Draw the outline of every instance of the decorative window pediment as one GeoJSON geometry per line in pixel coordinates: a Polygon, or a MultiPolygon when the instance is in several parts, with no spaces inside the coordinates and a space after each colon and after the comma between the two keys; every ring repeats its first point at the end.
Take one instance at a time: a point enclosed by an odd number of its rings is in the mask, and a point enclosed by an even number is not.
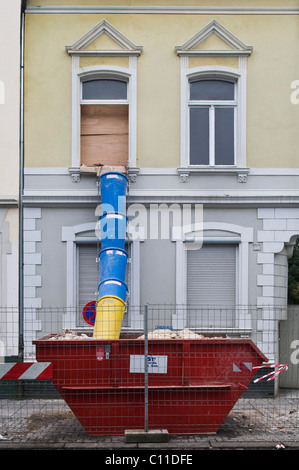
{"type": "Polygon", "coordinates": [[[70,46],[66,46],[66,51],[72,56],[137,56],[141,54],[142,50],[142,46],[137,46],[134,44],[108,22],[103,20],[85,34],[72,45],[70,46]]]}
{"type": "Polygon", "coordinates": [[[237,56],[235,57],[251,55],[252,47],[245,44],[219,23],[215,20],[213,20],[201,30],[193,36],[181,46],[176,46],[176,51],[179,56],[237,56]],[[214,38],[214,41],[210,40],[214,38]]]}

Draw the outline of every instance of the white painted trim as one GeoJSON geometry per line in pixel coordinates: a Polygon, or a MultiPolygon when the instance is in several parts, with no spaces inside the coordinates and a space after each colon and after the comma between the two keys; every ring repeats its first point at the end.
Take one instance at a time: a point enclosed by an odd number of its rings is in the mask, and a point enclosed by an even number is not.
{"type": "MultiPolygon", "coordinates": [[[[253,197],[258,198],[279,196],[280,197],[288,197],[292,196],[297,197],[299,196],[299,190],[276,190],[272,189],[232,190],[229,189],[225,190],[221,189],[217,190],[187,189],[135,189],[130,187],[129,195],[133,196],[148,197],[165,197],[169,196],[169,198],[182,196],[182,198],[187,197],[205,197],[226,198],[229,202],[229,197],[240,197],[249,198],[253,197]]],[[[80,198],[93,197],[98,195],[98,191],[96,190],[81,190],[75,191],[69,190],[37,190],[25,191],[24,196],[34,198],[53,198],[58,197],[62,198],[75,197],[80,198]]]]}
{"type": "Polygon", "coordinates": [[[252,47],[246,45],[223,26],[215,20],[213,20],[194,35],[181,46],[176,46],[175,49],[178,55],[183,56],[246,56],[250,55],[252,51],[252,47]],[[211,34],[214,34],[222,40],[227,45],[232,49],[228,50],[226,49],[222,50],[202,50],[197,47],[208,38],[211,34]]]}
{"type": "Polygon", "coordinates": [[[181,151],[180,164],[181,167],[189,167],[189,116],[188,107],[189,87],[188,74],[190,70],[189,67],[189,58],[186,56],[182,56],[180,59],[181,75],[181,127],[180,131],[181,139],[181,146],[180,153],[181,151]]]}
{"type": "Polygon", "coordinates": [[[129,59],[130,80],[128,93],[129,107],[129,161],[128,163],[129,167],[136,167],[137,163],[137,57],[130,56],[129,59]]]}
{"type": "Polygon", "coordinates": [[[177,168],[140,168],[138,174],[142,176],[159,176],[170,175],[177,176],[177,168]]]}
{"type": "Polygon", "coordinates": [[[75,70],[77,74],[80,79],[87,77],[89,77],[106,74],[107,75],[118,75],[123,78],[128,79],[130,78],[132,74],[131,70],[123,67],[117,66],[97,65],[99,66],[88,66],[81,68],[75,70]]]}
{"type": "MultiPolygon", "coordinates": [[[[248,305],[249,294],[248,290],[249,286],[249,243],[253,243],[253,229],[249,227],[245,227],[234,224],[221,223],[216,222],[212,223],[203,223],[203,232],[213,230],[222,231],[239,235],[240,239],[236,237],[236,242],[239,246],[237,260],[238,284],[236,290],[237,293],[236,306],[240,307],[240,313],[237,309],[237,315],[244,315],[244,310],[248,305]]],[[[188,245],[194,247],[194,242],[190,245],[186,240],[186,232],[182,240],[174,240],[176,244],[176,304],[182,306],[187,304],[187,287],[186,283],[187,277],[187,255],[188,245]]],[[[236,327],[248,328],[251,326],[250,321],[250,316],[246,317],[240,317],[236,318],[236,327]]],[[[176,313],[173,316],[173,322],[180,328],[186,327],[186,311],[185,313],[178,318],[176,313]]]]}
{"type": "Polygon", "coordinates": [[[98,195],[98,191],[96,189],[94,190],[65,190],[61,189],[55,190],[48,189],[50,190],[28,190],[24,191],[24,196],[27,197],[38,197],[36,198],[43,197],[92,197],[96,195],[98,195]]]}
{"type": "Polygon", "coordinates": [[[129,166],[136,167],[137,129],[136,123],[137,121],[137,62],[137,57],[130,57],[129,62],[129,68],[114,66],[92,66],[79,68],[79,57],[72,56],[73,63],[72,72],[72,168],[80,168],[80,117],[81,95],[81,83],[84,78],[102,76],[107,74],[124,78],[128,81],[128,94],[129,116],[129,166]]]}
{"type": "Polygon", "coordinates": [[[140,248],[140,244],[141,240],[135,239],[131,242],[131,285],[129,286],[130,296],[130,306],[133,307],[129,312],[129,327],[133,329],[140,329],[143,324],[142,318],[140,314],[140,310],[136,307],[140,306],[141,284],[140,273],[141,261],[140,248]]]}
{"type": "Polygon", "coordinates": [[[24,175],[67,175],[70,173],[69,172],[68,168],[60,167],[62,168],[56,167],[26,167],[28,168],[24,168],[24,175]]]}
{"type": "Polygon", "coordinates": [[[76,235],[83,232],[95,230],[96,222],[92,223],[88,223],[67,227],[62,227],[62,241],[66,243],[66,297],[67,313],[63,317],[63,328],[73,328],[77,327],[76,320],[77,294],[77,278],[76,274],[77,266],[76,241],[76,235]]]}
{"type": "Polygon", "coordinates": [[[246,167],[247,163],[246,152],[246,145],[247,127],[246,123],[247,107],[247,59],[244,57],[239,57],[239,64],[240,77],[237,84],[238,103],[237,118],[237,160],[236,162],[238,167],[246,167]]]}
{"type": "Polygon", "coordinates": [[[42,307],[42,298],[37,296],[37,287],[42,287],[42,278],[40,275],[36,275],[36,266],[41,264],[41,253],[38,253],[36,242],[41,241],[42,237],[42,232],[36,229],[36,220],[42,218],[41,208],[37,207],[25,207],[24,210],[24,289],[24,317],[25,315],[24,321],[29,323],[31,326],[31,330],[25,330],[25,342],[26,346],[25,351],[25,357],[28,358],[34,357],[34,349],[32,345],[32,341],[35,337],[36,333],[41,329],[41,322],[37,317],[37,309],[42,307]]]}
{"type": "MultiPolygon", "coordinates": [[[[299,168],[250,168],[250,176],[299,176],[299,168]]],[[[69,169],[65,167],[28,167],[24,169],[24,175],[69,175],[69,169]]],[[[177,167],[171,168],[150,168],[140,168],[138,174],[142,176],[150,176],[177,175],[177,167]]],[[[200,169],[204,172],[205,170],[204,168],[200,169]]]]}
{"type": "Polygon", "coordinates": [[[135,189],[131,186],[129,194],[132,196],[149,197],[169,197],[169,199],[173,197],[181,197],[182,199],[185,197],[205,197],[226,198],[227,202],[229,202],[229,198],[236,198],[240,197],[249,198],[257,198],[258,203],[262,201],[262,198],[274,197],[288,197],[292,196],[297,197],[299,196],[299,190],[277,190],[271,189],[233,190],[228,189],[226,190],[221,189],[217,190],[185,189],[178,190],[176,189],[135,189]]]}
{"type": "Polygon", "coordinates": [[[77,55],[81,56],[85,55],[98,56],[102,56],[109,55],[107,56],[122,55],[139,55],[142,51],[142,46],[137,46],[134,44],[119,31],[115,28],[106,20],[102,20],[90,30],[77,40],[74,44],[70,46],[66,46],[66,51],[71,55],[77,55]],[[85,49],[93,42],[103,34],[107,34],[117,45],[122,48],[119,50],[95,50],[85,49]]]}
{"type": "MultiPolygon", "coordinates": [[[[237,116],[235,143],[236,147],[236,157],[235,155],[236,168],[241,168],[246,167],[246,61],[239,61],[239,69],[220,66],[188,68],[187,58],[182,56],[181,61],[181,159],[180,166],[192,168],[195,166],[189,165],[189,107],[188,98],[189,82],[191,78],[198,76],[212,76],[233,78],[236,82],[236,96],[237,106],[236,110],[237,116]]],[[[209,168],[217,170],[217,166],[210,166],[209,168]]],[[[199,164],[196,168],[200,169],[199,164]]]]}
{"type": "Polygon", "coordinates": [[[17,207],[18,207],[19,203],[18,198],[18,196],[13,197],[9,196],[0,196],[0,206],[4,207],[6,206],[10,208],[17,207]]]}
{"type": "MultiPolygon", "coordinates": [[[[134,185],[131,185],[129,193],[129,203],[156,203],[162,200],[164,203],[181,201],[183,203],[198,203],[199,197],[202,204],[217,204],[224,207],[229,207],[237,204],[241,206],[250,205],[258,206],[268,204],[280,206],[283,204],[299,204],[299,191],[289,190],[249,190],[245,191],[223,190],[199,190],[183,189],[179,190],[175,189],[133,189],[134,185]]],[[[88,204],[95,206],[98,202],[98,191],[45,191],[41,190],[39,191],[26,191],[24,195],[24,204],[28,207],[39,205],[52,207],[55,206],[65,206],[74,205],[78,207],[82,204],[88,204]]]]}
{"type": "MultiPolygon", "coordinates": [[[[67,307],[72,307],[67,309],[68,314],[65,314],[63,318],[64,328],[73,328],[77,327],[76,320],[77,294],[77,271],[78,267],[77,252],[77,239],[80,243],[80,238],[79,234],[95,230],[96,226],[96,220],[95,222],[87,223],[66,227],[62,227],[62,236],[61,240],[67,244],[67,267],[66,282],[67,290],[66,294],[67,300],[67,307]]],[[[140,243],[142,240],[136,239],[132,240],[128,239],[132,246],[131,251],[131,285],[127,287],[130,292],[130,305],[135,306],[135,307],[140,305],[140,243]]],[[[140,322],[139,313],[133,308],[130,314],[130,319],[131,327],[135,326],[140,328],[140,322]]],[[[94,238],[90,240],[93,242],[94,238]]]]}
{"type": "Polygon", "coordinates": [[[73,56],[72,59],[72,165],[70,166],[80,168],[80,78],[78,75],[80,72],[80,58],[73,56]]]}
{"type": "MultiPolygon", "coordinates": [[[[258,256],[257,263],[263,266],[263,274],[258,277],[258,285],[262,286],[263,290],[262,295],[258,300],[259,304],[275,305],[276,300],[274,287],[275,285],[275,278],[274,267],[275,259],[274,255],[281,253],[284,248],[293,246],[299,233],[299,209],[295,207],[288,207],[286,208],[276,207],[270,208],[259,208],[257,216],[263,222],[262,229],[257,232],[257,240],[261,242],[263,251],[258,256]],[[269,272],[269,266],[273,267],[272,272],[269,272]],[[264,275],[267,269],[267,275],[264,275]],[[272,291],[269,287],[273,287],[272,291]]],[[[285,307],[287,304],[287,298],[285,298],[285,307]]]]}
{"type": "Polygon", "coordinates": [[[299,176],[299,168],[250,168],[250,175],[255,176],[299,176]]]}
{"type": "Polygon", "coordinates": [[[159,6],[74,6],[56,6],[46,5],[44,6],[27,6],[25,13],[40,14],[80,14],[84,13],[89,14],[93,13],[100,14],[153,14],[196,15],[215,15],[217,14],[226,15],[299,15],[299,7],[205,7],[179,6],[175,7],[159,6]]]}
{"type": "Polygon", "coordinates": [[[110,50],[88,50],[80,51],[68,50],[68,53],[73,56],[86,56],[90,57],[94,56],[101,57],[109,56],[110,57],[131,56],[136,55],[136,56],[140,55],[140,51],[139,50],[135,51],[119,50],[112,50],[108,49],[110,50]]]}

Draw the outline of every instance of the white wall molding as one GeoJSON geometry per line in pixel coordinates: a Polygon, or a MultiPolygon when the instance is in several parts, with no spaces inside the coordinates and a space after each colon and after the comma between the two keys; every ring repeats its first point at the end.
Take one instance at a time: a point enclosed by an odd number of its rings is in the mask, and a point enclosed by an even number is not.
{"type": "Polygon", "coordinates": [[[41,286],[41,277],[36,275],[36,266],[41,262],[41,256],[37,248],[37,242],[41,242],[41,231],[36,229],[36,220],[41,218],[41,208],[24,208],[24,282],[24,308],[38,307],[37,308],[41,307],[41,298],[36,296],[36,288],[41,286]]]}
{"type": "Polygon", "coordinates": [[[250,55],[252,51],[252,47],[246,45],[239,39],[218,22],[214,19],[194,35],[181,46],[176,46],[175,49],[179,56],[229,56],[237,56],[237,57],[250,55]],[[214,34],[224,42],[231,49],[215,50],[207,50],[199,48],[200,44],[213,34],[214,34]]]}
{"type": "Polygon", "coordinates": [[[90,56],[97,56],[128,55],[126,56],[139,55],[142,51],[142,46],[137,46],[134,44],[126,37],[106,20],[102,20],[80,38],[71,46],[66,46],[66,51],[72,56],[76,55],[81,56],[87,55],[90,56]],[[119,47],[119,49],[107,50],[98,49],[94,50],[92,49],[87,49],[88,46],[103,34],[109,36],[119,47]]]}
{"type": "MultiPolygon", "coordinates": [[[[200,171],[200,166],[193,166],[189,165],[189,103],[188,98],[189,82],[192,77],[223,77],[225,76],[236,81],[237,122],[236,129],[236,165],[233,167],[238,171],[242,173],[248,173],[246,166],[246,62],[242,61],[239,62],[239,68],[226,67],[222,66],[215,66],[209,67],[205,66],[193,68],[188,68],[188,57],[183,55],[180,59],[181,65],[181,148],[180,167],[183,169],[193,168],[197,171],[200,171]]],[[[217,171],[217,166],[203,168],[203,170],[217,171]]],[[[233,168],[228,168],[231,172],[233,168]]],[[[220,170],[225,171],[225,168],[220,170]]]]}
{"type": "MultiPolygon", "coordinates": [[[[250,167],[250,176],[299,176],[299,168],[254,168],[250,167]]],[[[68,175],[70,170],[66,167],[27,167],[23,170],[25,175],[68,175]]],[[[177,167],[169,168],[149,168],[138,168],[138,172],[140,176],[150,176],[155,175],[159,176],[170,175],[177,175],[178,169],[177,167]]],[[[13,200],[16,205],[18,200],[13,200]]]]}
{"type": "MultiPolygon", "coordinates": [[[[66,279],[67,293],[66,291],[67,312],[63,318],[63,328],[76,328],[77,286],[77,249],[76,242],[87,232],[95,232],[96,226],[96,221],[94,222],[66,227],[62,227],[62,241],[66,242],[67,258],[67,270],[66,279]]],[[[141,239],[130,239],[130,233],[128,233],[128,242],[131,243],[131,277],[132,281],[128,289],[130,293],[130,305],[135,306],[140,306],[140,245],[141,239]]],[[[130,326],[132,327],[140,328],[140,318],[139,311],[134,311],[137,309],[133,309],[130,313],[130,326]]],[[[90,239],[93,243],[96,237],[96,232],[95,237],[90,239]]]]}
{"type": "Polygon", "coordinates": [[[36,229],[36,221],[41,218],[41,208],[34,207],[30,208],[24,208],[24,286],[24,324],[30,325],[30,329],[25,329],[25,357],[27,360],[35,358],[35,350],[32,344],[32,340],[36,339],[36,332],[41,330],[41,321],[37,319],[37,309],[41,308],[42,304],[42,299],[37,294],[37,288],[42,286],[42,280],[41,276],[36,274],[36,267],[41,264],[41,255],[38,250],[38,242],[40,242],[42,238],[41,231],[36,229]]]}
{"type": "Polygon", "coordinates": [[[79,57],[73,55],[72,59],[73,63],[72,68],[72,165],[69,170],[72,175],[73,181],[76,182],[80,179],[80,110],[81,102],[81,82],[88,77],[97,77],[106,75],[122,77],[128,80],[128,94],[129,116],[129,166],[136,167],[137,136],[136,132],[137,112],[137,57],[130,57],[129,64],[129,68],[114,66],[98,66],[79,68],[79,57]]]}
{"type": "MultiPolygon", "coordinates": [[[[248,305],[249,269],[249,243],[253,243],[253,229],[249,227],[245,227],[233,224],[221,223],[216,222],[214,223],[203,223],[203,237],[205,231],[219,231],[231,234],[236,238],[236,245],[238,245],[237,268],[238,278],[236,306],[242,307],[239,313],[242,317],[236,318],[236,327],[242,324],[242,328],[250,328],[250,314],[244,316],[244,308],[246,309],[248,305]]],[[[176,304],[180,306],[186,305],[187,301],[187,252],[190,248],[194,249],[194,243],[187,243],[187,233],[183,233],[183,238],[174,241],[176,242],[176,304]]],[[[178,328],[184,328],[186,325],[186,312],[182,308],[180,314],[173,314],[173,324],[178,328]]],[[[188,232],[188,237],[191,235],[188,232]]],[[[199,250],[201,245],[200,243],[199,250]]]]}
{"type": "Polygon", "coordinates": [[[37,14],[89,14],[93,13],[100,14],[144,14],[191,15],[262,15],[299,15],[299,7],[212,7],[205,7],[179,6],[175,7],[159,6],[79,6],[57,6],[45,5],[43,6],[27,6],[26,13],[37,14]]]}
{"type": "Polygon", "coordinates": [[[96,78],[105,76],[105,75],[121,77],[128,81],[128,94],[127,103],[129,106],[129,166],[136,167],[137,135],[136,131],[137,113],[137,57],[142,53],[142,46],[137,46],[109,23],[104,19],[88,31],[72,45],[65,47],[67,52],[72,58],[72,164],[69,170],[74,183],[80,181],[80,130],[81,84],[84,79],[92,77],[96,78]],[[129,68],[114,66],[91,66],[80,68],[80,57],[88,55],[101,57],[124,56],[129,57],[129,68]],[[88,46],[103,34],[109,36],[116,44],[119,48],[106,50],[102,49],[89,49],[88,46]]]}
{"type": "MultiPolygon", "coordinates": [[[[257,264],[262,267],[262,274],[257,276],[257,286],[261,288],[261,295],[257,300],[257,306],[261,309],[263,318],[269,320],[269,325],[276,323],[278,319],[285,319],[287,312],[287,277],[282,275],[282,269],[279,267],[279,274],[275,273],[275,268],[279,260],[279,254],[283,252],[283,259],[287,256],[291,256],[292,252],[291,248],[294,244],[299,233],[299,208],[293,207],[277,207],[265,208],[258,209],[257,217],[262,221],[262,230],[257,231],[257,241],[261,243],[262,251],[257,254],[257,264]]],[[[263,339],[261,343],[257,345],[273,360],[278,360],[278,352],[276,349],[277,341],[269,341],[269,336],[263,333],[263,339]]],[[[274,330],[272,334],[278,334],[274,330]]]]}
{"type": "MultiPolygon", "coordinates": [[[[200,198],[200,203],[207,205],[212,204],[217,204],[221,206],[230,206],[235,205],[256,207],[262,205],[266,206],[281,205],[297,205],[299,208],[299,190],[269,190],[265,189],[255,190],[221,190],[187,189],[188,185],[184,186],[184,189],[140,189],[131,184],[128,197],[128,203],[152,203],[163,202],[168,203],[177,202],[178,197],[181,203],[197,203],[200,198]]],[[[98,189],[93,190],[80,190],[76,191],[66,190],[25,190],[23,200],[26,207],[35,207],[38,205],[41,207],[80,206],[82,204],[93,206],[98,204],[98,189]]]]}

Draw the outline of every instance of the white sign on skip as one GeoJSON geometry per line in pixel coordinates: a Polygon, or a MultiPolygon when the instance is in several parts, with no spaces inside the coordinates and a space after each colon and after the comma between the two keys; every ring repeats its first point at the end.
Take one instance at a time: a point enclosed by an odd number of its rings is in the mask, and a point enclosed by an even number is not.
{"type": "MultiPolygon", "coordinates": [[[[167,373],[167,356],[148,356],[148,373],[167,373]]],[[[145,373],[145,355],[130,355],[130,373],[145,373]]]]}

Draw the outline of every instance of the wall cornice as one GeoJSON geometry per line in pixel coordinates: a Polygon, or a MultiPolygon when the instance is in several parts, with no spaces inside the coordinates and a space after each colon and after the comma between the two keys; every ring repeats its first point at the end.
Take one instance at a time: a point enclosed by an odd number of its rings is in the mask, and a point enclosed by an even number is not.
{"type": "MultiPolygon", "coordinates": [[[[242,207],[299,207],[299,191],[284,191],[278,194],[273,191],[258,192],[254,191],[238,192],[231,191],[226,193],[223,191],[200,191],[188,190],[184,191],[172,190],[139,190],[131,189],[127,199],[129,204],[140,203],[144,204],[159,203],[203,204],[207,206],[210,205],[233,207],[233,206],[242,207]]],[[[82,206],[95,207],[99,202],[97,190],[93,191],[84,191],[75,193],[70,191],[25,191],[23,202],[26,207],[34,206],[47,207],[73,206],[74,207],[82,206]]]]}
{"type": "Polygon", "coordinates": [[[214,15],[216,14],[223,15],[299,15],[299,7],[213,7],[203,7],[181,6],[172,7],[162,6],[82,6],[71,6],[45,5],[43,6],[27,6],[25,13],[43,14],[80,14],[84,13],[88,14],[92,13],[109,14],[165,14],[205,15],[214,15]]]}

